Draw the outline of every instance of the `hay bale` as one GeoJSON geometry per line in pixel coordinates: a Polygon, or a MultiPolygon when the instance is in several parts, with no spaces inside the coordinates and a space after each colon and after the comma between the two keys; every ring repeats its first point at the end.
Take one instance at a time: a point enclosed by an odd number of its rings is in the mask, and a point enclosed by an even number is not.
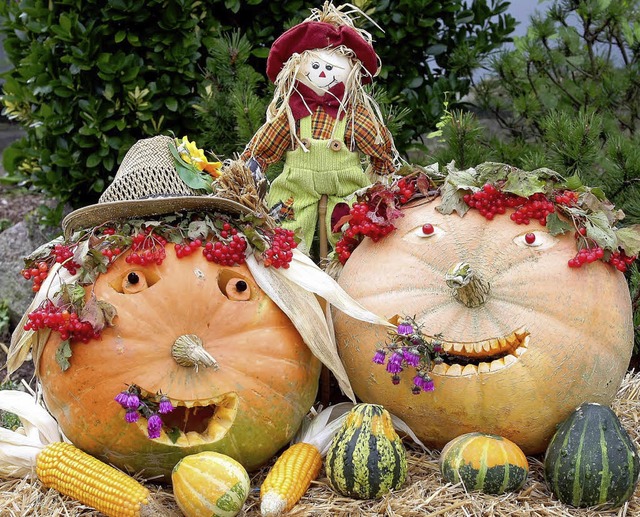
{"type": "MultiPolygon", "coordinates": [[[[444,483],[438,468],[439,451],[422,451],[408,444],[408,478],[404,488],[375,501],[360,501],[343,497],[330,490],[324,470],[289,516],[363,516],[434,517],[438,516],[555,517],[640,516],[640,488],[623,507],[617,510],[575,509],[556,501],[544,483],[542,456],[529,457],[530,475],[524,487],[519,492],[495,496],[466,492],[460,484],[454,485],[444,483]]],[[[4,517],[97,517],[101,514],[44,486],[34,477],[16,480],[0,479],[0,514],[4,517]]],[[[630,371],[622,382],[612,407],[636,445],[640,449],[640,375],[630,371]]],[[[259,488],[268,471],[269,465],[254,474],[251,480],[252,490],[241,515],[248,517],[259,516],[259,488]]],[[[155,502],[161,505],[167,516],[181,516],[169,488],[146,483],[154,495],[155,502]]]]}

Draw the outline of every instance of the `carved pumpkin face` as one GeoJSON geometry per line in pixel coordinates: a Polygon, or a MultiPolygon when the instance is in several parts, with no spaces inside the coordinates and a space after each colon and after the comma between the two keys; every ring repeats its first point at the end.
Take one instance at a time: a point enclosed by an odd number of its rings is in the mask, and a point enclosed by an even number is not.
{"type": "Polygon", "coordinates": [[[621,273],[599,261],[574,270],[566,264],[576,253],[574,235],[551,236],[541,224],[518,226],[506,214],[489,222],[473,210],[462,217],[437,213],[437,201],[407,208],[395,224],[399,229],[376,244],[367,239],[354,252],[341,274],[340,285],[366,308],[388,318],[396,314],[414,316],[426,335],[442,334],[445,361],[431,372],[436,391],[412,395],[413,368],[402,371],[400,385],[394,385],[384,366],[372,363],[372,357],[387,338],[383,330],[336,315],[335,322],[339,350],[356,395],[366,402],[381,404],[407,422],[424,442],[439,448],[455,437],[468,432],[486,432],[509,438],[529,454],[543,452],[557,425],[584,401],[608,404],[612,400],[626,370],[633,346],[632,314],[628,287],[621,273]],[[434,234],[425,237],[422,226],[433,224],[434,234]],[[536,235],[532,244],[525,236],[530,231],[536,235]],[[476,276],[465,286],[470,269],[476,276]]]}
{"type": "Polygon", "coordinates": [[[254,469],[268,460],[291,439],[315,398],[320,367],[289,319],[258,287],[246,266],[225,267],[206,261],[200,252],[178,260],[171,244],[166,245],[166,258],[161,265],[143,266],[127,264],[122,256],[92,285],[96,297],[113,305],[117,311],[114,326],[105,328],[100,339],[86,343],[73,343],[69,369],[63,373],[55,358],[59,337],[51,337],[43,352],[39,368],[46,404],[68,438],[78,447],[129,471],[143,471],[146,477],[158,475],[169,476],[172,468],[182,457],[206,450],[223,453],[239,461],[248,469],[254,469]],[[133,423],[125,422],[125,411],[113,398],[130,384],[138,385],[143,396],[154,397],[159,392],[168,397],[176,408],[162,417],[165,425],[158,439],[148,439],[146,419],[133,423]]]}

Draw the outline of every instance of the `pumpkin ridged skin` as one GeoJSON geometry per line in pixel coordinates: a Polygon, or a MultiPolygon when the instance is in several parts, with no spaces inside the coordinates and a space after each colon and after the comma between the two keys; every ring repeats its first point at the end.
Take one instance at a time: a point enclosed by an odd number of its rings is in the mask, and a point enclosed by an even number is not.
{"type": "Polygon", "coordinates": [[[395,431],[390,415],[382,406],[371,404],[358,404],[350,412],[341,428],[335,436],[327,453],[325,466],[328,479],[335,490],[344,496],[362,499],[377,499],[392,490],[400,488],[406,479],[407,471],[406,452],[402,441],[395,431]]]}
{"type": "Polygon", "coordinates": [[[237,460],[250,472],[264,464],[289,442],[315,399],[321,364],[311,353],[292,323],[256,284],[247,266],[225,267],[209,262],[199,252],[178,260],[172,244],[166,244],[166,260],[159,266],[131,266],[121,257],[93,285],[96,298],[111,303],[118,312],[114,326],[103,329],[101,338],[87,343],[72,343],[71,367],[63,372],[54,358],[60,339],[53,334],[44,348],[38,369],[46,404],[68,438],[81,449],[130,473],[144,471],[146,477],[163,476],[167,481],[175,464],[183,457],[207,450],[223,453],[237,460]],[[178,446],[167,440],[150,440],[144,431],[124,421],[125,411],[113,398],[130,384],[136,384],[149,393],[161,391],[172,399],[185,401],[209,399],[231,393],[237,394],[238,404],[234,424],[219,441],[178,446]],[[217,361],[220,369],[179,366],[171,355],[171,348],[177,337],[189,334],[199,335],[205,348],[217,361]],[[135,294],[123,294],[110,287],[110,283],[118,284],[132,270],[143,270],[148,278],[159,279],[147,289],[135,294]],[[249,301],[232,301],[219,288],[219,279],[238,278],[246,282],[253,296],[249,301]]]}
{"type": "Polygon", "coordinates": [[[635,446],[616,415],[609,407],[598,404],[586,403],[577,408],[574,413],[561,424],[548,447],[544,460],[544,473],[546,482],[556,497],[564,503],[577,507],[603,505],[612,508],[618,508],[634,494],[640,472],[640,460],[635,446]]]}
{"type": "Polygon", "coordinates": [[[518,446],[509,440],[499,436],[482,433],[468,433],[456,438],[447,444],[442,450],[440,460],[441,473],[446,481],[454,484],[462,481],[466,489],[470,491],[474,490],[495,495],[515,491],[522,487],[526,481],[529,470],[528,462],[525,455],[518,446]]]}
{"type": "Polygon", "coordinates": [[[516,226],[507,213],[488,221],[473,209],[463,217],[438,213],[439,200],[403,208],[404,216],[393,222],[398,229],[376,243],[366,238],[354,251],[341,272],[339,283],[350,295],[368,309],[388,319],[397,314],[415,316],[425,335],[443,334],[444,341],[474,343],[506,335],[523,326],[530,333],[527,351],[511,365],[492,372],[457,377],[432,373],[435,391],[414,396],[411,392],[413,368],[404,370],[399,386],[393,385],[385,367],[371,362],[378,348],[387,341],[386,330],[334,313],[337,345],[354,391],[361,401],[380,404],[405,421],[426,445],[439,449],[460,434],[478,431],[502,436],[516,443],[528,455],[544,453],[557,425],[585,401],[610,404],[625,373],[633,350],[633,328],[631,302],[625,276],[600,260],[575,270],[566,264],[577,253],[573,234],[558,235],[554,246],[547,249],[515,245],[514,239],[532,231],[547,232],[538,222],[516,226]],[[470,263],[490,286],[485,303],[470,309],[455,299],[444,277],[451,266],[460,262],[470,263]],[[437,229],[431,238],[419,237],[423,224],[430,223],[437,229]]]}
{"type": "Polygon", "coordinates": [[[225,455],[208,451],[188,456],[179,461],[172,471],[172,481],[173,491],[177,504],[186,517],[233,517],[241,511],[250,491],[250,479],[245,469],[236,461],[225,455]]]}

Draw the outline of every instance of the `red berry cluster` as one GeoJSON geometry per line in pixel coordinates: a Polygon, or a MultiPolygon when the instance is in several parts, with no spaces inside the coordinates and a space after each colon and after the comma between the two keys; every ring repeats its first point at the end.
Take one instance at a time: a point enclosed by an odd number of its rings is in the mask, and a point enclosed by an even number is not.
{"type": "Polygon", "coordinates": [[[245,264],[245,251],[247,247],[247,243],[245,239],[238,234],[237,230],[228,223],[224,223],[219,235],[223,240],[212,242],[210,241],[206,243],[203,250],[203,254],[207,261],[213,262],[225,266],[231,266],[245,264]]]}
{"type": "Polygon", "coordinates": [[[626,272],[628,266],[636,260],[638,256],[627,256],[623,250],[612,253],[611,257],[609,258],[608,263],[617,269],[622,272],[626,272]]]}
{"type": "Polygon", "coordinates": [[[511,219],[517,224],[529,224],[531,220],[536,219],[542,226],[546,226],[546,222],[547,216],[555,211],[554,205],[543,193],[536,193],[526,199],[522,198],[519,198],[524,200],[511,215],[511,219]]]}
{"type": "Polygon", "coordinates": [[[416,182],[414,178],[413,181],[403,178],[398,181],[397,185],[398,189],[398,200],[400,204],[405,204],[411,199],[415,192],[416,188],[416,182]]]}
{"type": "Polygon", "coordinates": [[[507,208],[514,208],[524,203],[525,199],[510,193],[506,193],[499,190],[492,184],[487,183],[478,191],[472,194],[465,194],[462,199],[469,207],[477,209],[483,217],[489,220],[493,219],[495,215],[506,213],[507,208]]]}
{"type": "Polygon", "coordinates": [[[177,258],[183,258],[190,255],[199,249],[202,245],[201,239],[196,239],[192,241],[187,240],[182,244],[176,244],[174,249],[176,254],[177,258]]]}
{"type": "Polygon", "coordinates": [[[293,251],[297,246],[294,237],[294,232],[280,227],[276,227],[272,239],[271,246],[264,251],[262,255],[264,266],[267,267],[282,268],[287,269],[293,257],[293,251]]]}
{"type": "Polygon", "coordinates": [[[571,206],[577,204],[579,196],[576,192],[568,190],[560,191],[555,195],[555,203],[561,205],[571,206]]]}
{"type": "Polygon", "coordinates": [[[167,242],[165,238],[154,233],[152,228],[149,228],[142,233],[138,233],[132,237],[132,243],[131,247],[132,253],[126,257],[125,261],[130,264],[134,264],[143,266],[153,264],[161,265],[166,255],[165,246],[167,242]]]}
{"type": "Polygon", "coordinates": [[[55,258],[55,262],[59,263],[68,270],[70,274],[75,275],[79,267],[80,269],[80,264],[70,259],[75,255],[70,246],[60,244],[56,244],[53,250],[53,254],[55,258]]]}
{"type": "Polygon", "coordinates": [[[335,250],[341,263],[345,264],[352,252],[357,246],[363,237],[370,237],[375,243],[390,233],[395,229],[395,226],[385,220],[382,224],[373,221],[370,215],[373,215],[368,203],[365,202],[356,203],[351,207],[350,214],[349,226],[344,232],[342,237],[336,244],[335,250]]]}
{"type": "Polygon", "coordinates": [[[588,248],[583,248],[579,250],[575,257],[569,260],[568,263],[569,267],[574,268],[579,268],[585,264],[591,263],[601,259],[604,257],[604,250],[598,246],[588,248]]]}
{"type": "Polygon", "coordinates": [[[38,292],[44,280],[47,278],[49,270],[49,266],[45,261],[41,261],[36,263],[35,267],[27,268],[21,270],[21,274],[24,278],[33,282],[32,287],[33,292],[38,292]]]}
{"type": "Polygon", "coordinates": [[[57,306],[49,300],[46,300],[40,307],[28,314],[28,320],[23,329],[37,331],[46,328],[59,332],[61,339],[65,340],[69,339],[79,341],[86,343],[92,339],[96,339],[100,337],[100,332],[96,332],[91,324],[86,321],[81,321],[77,313],[67,307],[66,308],[57,306]]]}
{"type": "Polygon", "coordinates": [[[122,250],[118,247],[112,247],[114,248],[108,247],[110,248],[103,249],[101,252],[102,255],[107,258],[108,262],[111,263],[119,256],[122,250]]]}

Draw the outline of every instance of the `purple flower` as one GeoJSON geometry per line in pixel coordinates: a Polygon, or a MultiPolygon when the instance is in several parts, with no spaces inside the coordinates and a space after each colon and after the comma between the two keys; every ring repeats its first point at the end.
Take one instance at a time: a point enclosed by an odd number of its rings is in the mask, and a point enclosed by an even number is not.
{"type": "Polygon", "coordinates": [[[136,394],[131,393],[128,391],[122,391],[116,396],[114,400],[120,404],[123,408],[128,409],[137,409],[140,403],[139,398],[136,394]]]}
{"type": "Polygon", "coordinates": [[[147,427],[149,439],[153,439],[161,437],[160,436],[163,423],[159,415],[157,414],[152,414],[148,419],[148,423],[147,427]]]}
{"type": "Polygon", "coordinates": [[[407,364],[414,367],[418,366],[420,361],[420,357],[416,349],[405,349],[403,352],[403,357],[407,364]]]}
{"type": "Polygon", "coordinates": [[[126,411],[125,418],[126,422],[130,423],[134,423],[138,421],[139,419],[139,414],[137,410],[135,409],[129,409],[126,411]]]}
{"type": "Polygon", "coordinates": [[[412,388],[412,394],[417,395],[421,393],[421,388],[415,385],[412,388]]]}
{"type": "Polygon", "coordinates": [[[431,392],[435,390],[435,386],[433,380],[430,378],[426,378],[428,379],[425,379],[423,384],[422,389],[427,392],[431,392]]]}
{"type": "Polygon", "coordinates": [[[437,341],[434,341],[432,344],[434,353],[439,353],[443,351],[443,348],[441,342],[437,341]]]}
{"type": "Polygon", "coordinates": [[[392,382],[394,385],[398,385],[400,382],[400,376],[397,374],[393,374],[391,378],[392,382]]]}
{"type": "Polygon", "coordinates": [[[400,373],[403,369],[400,363],[390,361],[387,363],[386,370],[388,372],[394,374],[400,373]]]}
{"type": "Polygon", "coordinates": [[[159,405],[158,412],[161,414],[165,414],[169,413],[174,410],[174,408],[168,397],[164,396],[162,396],[160,400],[159,405]]]}
{"type": "Polygon", "coordinates": [[[386,356],[386,354],[384,350],[380,349],[376,351],[376,353],[373,358],[373,362],[377,364],[384,364],[386,356]]]}
{"type": "Polygon", "coordinates": [[[398,352],[394,352],[391,356],[388,363],[392,363],[396,365],[401,366],[404,359],[404,357],[402,353],[398,352]]]}
{"type": "Polygon", "coordinates": [[[398,325],[397,330],[397,334],[400,335],[411,335],[414,331],[413,327],[410,324],[406,323],[402,323],[398,325]]]}

